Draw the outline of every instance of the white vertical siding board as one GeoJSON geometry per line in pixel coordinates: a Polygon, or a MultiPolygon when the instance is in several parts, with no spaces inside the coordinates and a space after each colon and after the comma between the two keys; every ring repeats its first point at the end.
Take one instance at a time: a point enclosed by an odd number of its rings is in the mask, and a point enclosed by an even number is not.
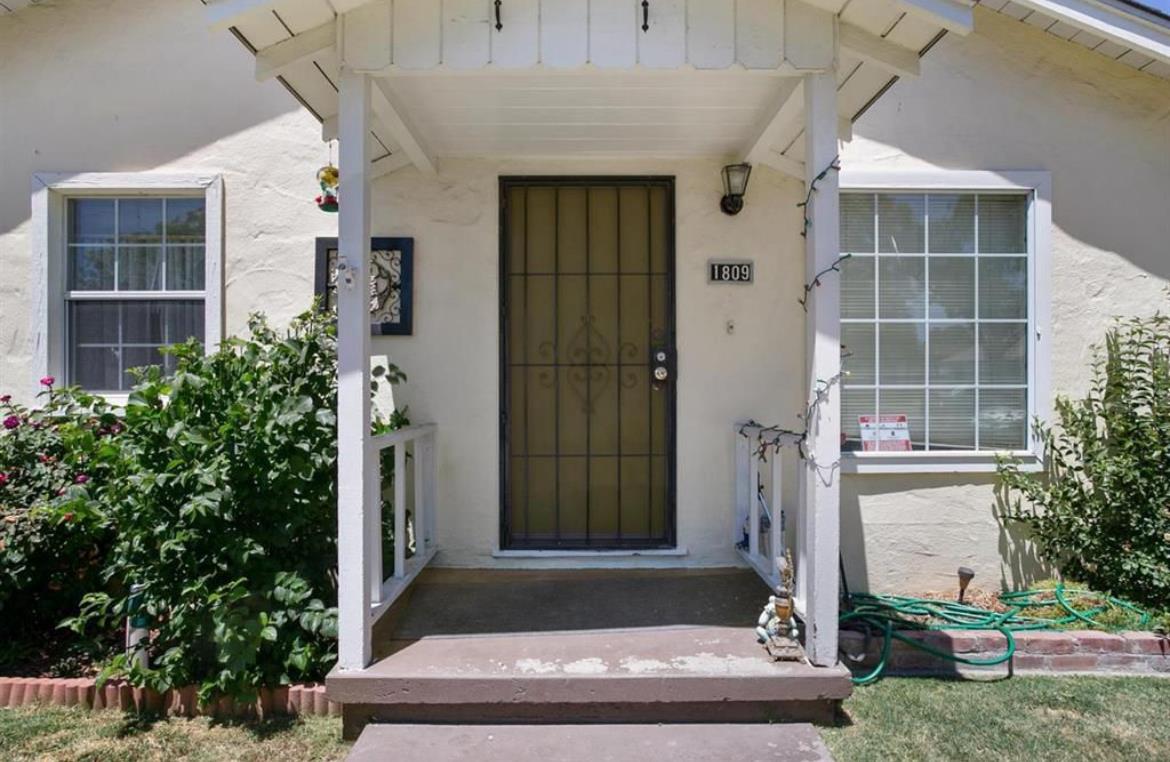
{"type": "Polygon", "coordinates": [[[650,4],[648,21],[649,29],[644,32],[641,27],[642,22],[640,2],[635,1],[637,18],[636,22],[636,36],[638,48],[638,61],[644,66],[651,68],[673,68],[683,65],[686,60],[686,0],[656,0],[650,4]]]}
{"type": "Polygon", "coordinates": [[[637,49],[636,35],[641,33],[640,4],[629,0],[590,0],[588,25],[589,61],[598,67],[605,68],[631,67],[636,63],[637,49]]]}
{"type": "Polygon", "coordinates": [[[785,36],[784,47],[786,59],[797,69],[825,69],[833,64],[835,57],[835,16],[831,13],[808,5],[798,0],[786,0],[785,21],[784,32],[785,36]]]}
{"type": "Polygon", "coordinates": [[[589,57],[589,42],[588,33],[589,5],[588,0],[542,0],[540,7],[540,61],[549,67],[566,68],[579,66],[586,63],[589,57]]]}
{"type": "Polygon", "coordinates": [[[374,71],[388,67],[392,63],[391,52],[391,5],[385,0],[376,0],[351,11],[341,16],[340,45],[340,56],[342,64],[355,71],[374,71]]]}
{"type": "Polygon", "coordinates": [[[735,37],[736,29],[734,0],[689,0],[687,10],[687,47],[689,62],[698,69],[717,69],[730,67],[735,62],[735,37]]]}
{"type": "Polygon", "coordinates": [[[491,28],[489,24],[489,0],[442,0],[442,61],[446,66],[463,69],[481,68],[489,62],[490,54],[491,28]]]}
{"type": "Polygon", "coordinates": [[[739,63],[748,69],[770,69],[779,67],[784,60],[784,0],[738,0],[736,8],[736,54],[739,63]]]}
{"type": "Polygon", "coordinates": [[[437,66],[441,60],[441,4],[436,0],[393,0],[393,33],[392,37],[394,64],[405,69],[419,69],[437,66]]]}
{"type": "Polygon", "coordinates": [[[494,9],[490,18],[491,60],[494,65],[506,68],[517,68],[537,65],[539,57],[540,0],[507,0],[500,9],[502,29],[496,30],[495,25],[494,9]]]}

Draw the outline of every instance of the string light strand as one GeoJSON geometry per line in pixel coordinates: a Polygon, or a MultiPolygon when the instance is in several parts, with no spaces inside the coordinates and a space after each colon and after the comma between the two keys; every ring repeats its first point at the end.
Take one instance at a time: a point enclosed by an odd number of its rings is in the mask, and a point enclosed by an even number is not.
{"type": "Polygon", "coordinates": [[[840,273],[842,263],[850,258],[852,254],[846,253],[840,255],[830,266],[822,270],[816,274],[811,282],[803,285],[803,294],[798,300],[805,312],[808,312],[808,302],[812,291],[821,285],[821,279],[825,276],[832,272],[840,273]]]}
{"type": "Polygon", "coordinates": [[[808,229],[811,227],[812,221],[810,214],[811,204],[813,197],[816,193],[818,184],[832,171],[840,171],[840,166],[839,155],[831,161],[829,165],[818,174],[809,185],[805,200],[796,205],[804,210],[803,227],[801,233],[802,237],[807,237],[808,229]]]}

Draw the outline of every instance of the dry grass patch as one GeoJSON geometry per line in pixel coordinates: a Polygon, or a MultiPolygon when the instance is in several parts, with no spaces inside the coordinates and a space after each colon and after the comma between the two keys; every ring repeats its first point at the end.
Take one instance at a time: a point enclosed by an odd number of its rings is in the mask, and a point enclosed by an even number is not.
{"type": "Polygon", "coordinates": [[[12,762],[79,762],[93,760],[116,760],[127,762],[144,762],[158,760],[187,760],[202,762],[230,760],[266,762],[298,762],[302,760],[342,760],[349,748],[340,739],[340,720],[336,718],[307,717],[302,719],[284,718],[262,722],[240,723],[221,723],[206,718],[188,719],[141,718],[110,711],[95,711],[43,706],[0,710],[0,758],[12,762]]]}

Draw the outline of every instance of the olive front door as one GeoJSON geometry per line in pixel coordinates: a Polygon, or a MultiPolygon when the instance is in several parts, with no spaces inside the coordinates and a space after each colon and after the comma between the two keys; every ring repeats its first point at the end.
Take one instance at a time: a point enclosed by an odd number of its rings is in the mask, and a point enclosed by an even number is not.
{"type": "Polygon", "coordinates": [[[674,227],[674,189],[672,178],[603,178],[503,178],[501,184],[501,547],[508,549],[600,549],[672,547],[674,543],[675,468],[674,227]]]}

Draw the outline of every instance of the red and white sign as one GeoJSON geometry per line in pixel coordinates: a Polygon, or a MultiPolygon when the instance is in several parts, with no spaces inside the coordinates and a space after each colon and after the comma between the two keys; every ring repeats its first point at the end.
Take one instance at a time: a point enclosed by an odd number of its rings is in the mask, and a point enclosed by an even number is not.
{"type": "Polygon", "coordinates": [[[907,414],[894,414],[881,416],[863,415],[858,417],[862,444],[862,451],[893,451],[900,452],[912,450],[907,414]]]}

